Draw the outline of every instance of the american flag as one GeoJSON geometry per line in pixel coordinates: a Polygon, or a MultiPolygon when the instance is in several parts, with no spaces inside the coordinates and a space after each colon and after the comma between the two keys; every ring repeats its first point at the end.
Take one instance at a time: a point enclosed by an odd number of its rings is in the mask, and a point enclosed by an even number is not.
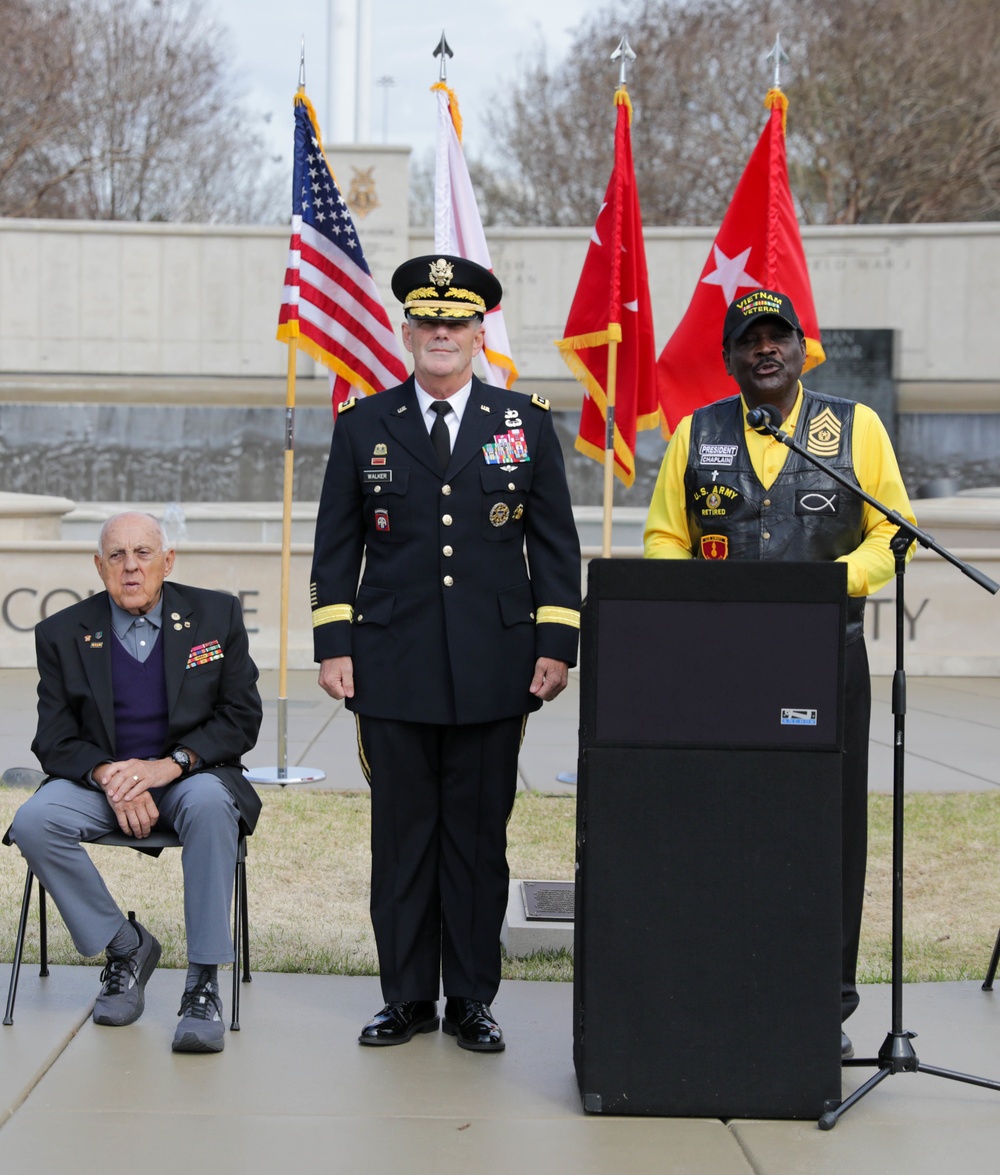
{"type": "Polygon", "coordinates": [[[277,338],[296,345],[330,370],[334,406],[353,388],[368,396],[407,379],[406,368],[347,206],[323,152],[321,134],[315,110],[302,89],[295,96],[295,134],[292,231],[277,338]]]}

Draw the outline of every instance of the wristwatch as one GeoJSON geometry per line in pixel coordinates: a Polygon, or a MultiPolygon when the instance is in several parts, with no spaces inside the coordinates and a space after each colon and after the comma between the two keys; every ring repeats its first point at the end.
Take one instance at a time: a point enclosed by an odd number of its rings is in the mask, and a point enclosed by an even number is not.
{"type": "Polygon", "coordinates": [[[186,774],[190,771],[192,763],[191,755],[184,749],[179,747],[171,753],[170,757],[181,769],[182,775],[186,774]]]}

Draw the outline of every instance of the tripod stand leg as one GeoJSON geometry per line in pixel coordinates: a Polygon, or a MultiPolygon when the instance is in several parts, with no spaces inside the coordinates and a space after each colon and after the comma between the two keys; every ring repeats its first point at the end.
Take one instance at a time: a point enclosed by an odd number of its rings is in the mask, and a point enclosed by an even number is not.
{"type": "Polygon", "coordinates": [[[818,1122],[819,1130],[830,1130],[835,1126],[841,1115],[868,1093],[883,1080],[891,1074],[891,1068],[883,1068],[876,1073],[836,1108],[827,1112],[821,1116],[818,1122]]]}
{"type": "Polygon", "coordinates": [[[1000,959],[1000,932],[999,930],[993,950],[986,977],[982,985],[982,990],[987,991],[993,991],[993,982],[1000,959]]]}
{"type": "Polygon", "coordinates": [[[993,1080],[927,1065],[921,1063],[917,1066],[919,1072],[995,1090],[1000,1092],[1000,1082],[993,1080]]]}

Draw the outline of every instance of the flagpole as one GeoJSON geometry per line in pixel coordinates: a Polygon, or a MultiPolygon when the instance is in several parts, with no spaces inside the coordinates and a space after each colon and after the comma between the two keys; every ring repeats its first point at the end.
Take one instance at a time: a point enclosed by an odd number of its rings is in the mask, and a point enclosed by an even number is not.
{"type": "MultiPolygon", "coordinates": [[[[606,404],[606,417],[603,500],[602,553],[604,558],[611,558],[612,536],[615,450],[614,446],[618,343],[621,331],[621,323],[609,323],[606,404]]],[[[611,56],[611,60],[620,62],[618,89],[624,89],[627,85],[627,65],[637,58],[629,43],[625,33],[611,56]]],[[[615,204],[616,217],[622,215],[620,195],[615,204]]],[[[620,265],[620,259],[616,258],[612,265],[620,265]]],[[[612,240],[619,239],[617,231],[612,240]]]]}
{"type": "Polygon", "coordinates": [[[615,451],[614,450],[614,422],[616,395],[618,340],[613,338],[608,341],[608,356],[606,406],[606,428],[603,491],[603,500],[602,557],[611,558],[615,451]]]}
{"type": "MultiPolygon", "coordinates": [[[[279,672],[277,706],[277,767],[253,768],[245,773],[250,783],[276,783],[283,787],[287,784],[320,781],[327,777],[322,769],[298,766],[290,773],[288,767],[287,688],[289,615],[291,564],[291,533],[294,475],[294,421],[296,386],[297,339],[293,336],[287,340],[287,353],[283,493],[280,600],[279,609],[279,672]]],[[[305,93],[304,36],[300,59],[299,94],[305,93]]]]}

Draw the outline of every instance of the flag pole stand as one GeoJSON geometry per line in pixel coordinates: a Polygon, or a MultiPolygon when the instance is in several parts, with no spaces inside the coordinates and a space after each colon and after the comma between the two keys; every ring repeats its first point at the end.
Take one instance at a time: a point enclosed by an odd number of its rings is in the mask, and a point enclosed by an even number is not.
{"type": "Polygon", "coordinates": [[[299,766],[288,768],[287,731],[287,661],[292,509],[294,462],[294,417],[297,344],[293,337],[288,344],[288,360],[286,390],[281,570],[279,644],[279,673],[277,709],[278,766],[254,768],[246,772],[247,781],[256,784],[277,784],[283,787],[291,783],[317,782],[327,778],[323,769],[299,766]]]}
{"type": "Polygon", "coordinates": [[[611,558],[614,479],[614,422],[616,395],[617,363],[618,340],[613,338],[608,342],[608,382],[606,398],[606,422],[603,497],[602,558],[611,558]]]}

